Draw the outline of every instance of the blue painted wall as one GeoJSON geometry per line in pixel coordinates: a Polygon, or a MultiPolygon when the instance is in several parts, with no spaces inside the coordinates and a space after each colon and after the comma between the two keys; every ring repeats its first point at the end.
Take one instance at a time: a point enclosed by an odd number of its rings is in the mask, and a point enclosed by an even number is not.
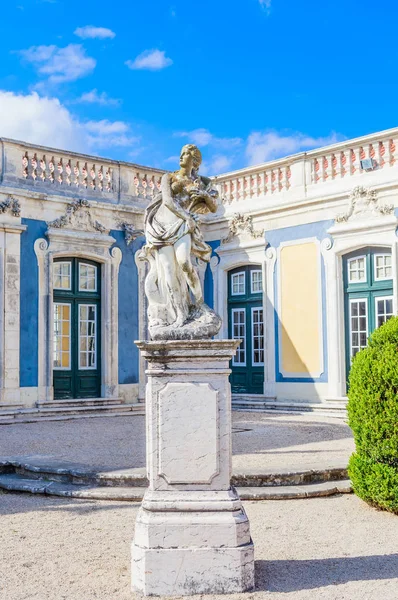
{"type": "MultiPolygon", "coordinates": [[[[214,289],[213,274],[211,270],[209,263],[206,269],[204,283],[204,296],[205,302],[210,308],[214,309],[214,289]]],[[[214,241],[206,242],[212,247],[212,256],[219,256],[213,251],[220,246],[220,240],[214,241]]]]}
{"type": "MultiPolygon", "coordinates": [[[[280,372],[279,367],[279,319],[276,308],[274,312],[275,316],[275,348],[276,382],[283,382],[301,383],[322,382],[328,382],[328,371],[327,367],[328,363],[327,338],[326,307],[326,290],[324,262],[322,258],[321,264],[322,299],[323,315],[322,313],[323,333],[323,347],[324,371],[319,378],[288,378],[283,376],[280,372]]],[[[320,242],[326,237],[328,237],[327,230],[334,224],[334,220],[326,220],[318,222],[290,227],[267,232],[266,238],[270,245],[277,249],[281,243],[296,240],[316,237],[320,242]]],[[[274,276],[275,293],[274,304],[277,308],[278,290],[278,282],[277,273],[278,265],[276,265],[274,276]]]]}
{"type": "Polygon", "coordinates": [[[119,289],[118,314],[119,356],[119,384],[137,383],[139,378],[139,356],[138,349],[134,343],[138,338],[138,272],[134,258],[135,252],[144,244],[144,238],[135,239],[128,247],[124,238],[124,232],[113,230],[110,234],[117,240],[115,245],[122,251],[122,261],[120,265],[118,291],[119,289]]]}
{"type": "Polygon", "coordinates": [[[34,250],[34,242],[39,238],[44,237],[47,227],[46,222],[22,218],[22,224],[28,227],[26,231],[21,234],[21,278],[20,301],[20,387],[34,387],[38,385],[38,275],[37,259],[34,250]]]}

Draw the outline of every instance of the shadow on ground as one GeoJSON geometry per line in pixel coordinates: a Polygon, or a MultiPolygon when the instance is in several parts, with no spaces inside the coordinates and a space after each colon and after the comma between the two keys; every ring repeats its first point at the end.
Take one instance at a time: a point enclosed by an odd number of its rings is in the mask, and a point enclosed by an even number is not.
{"type": "Polygon", "coordinates": [[[297,560],[256,561],[256,591],[284,592],[284,593],[321,588],[356,581],[384,580],[398,578],[398,553],[389,555],[379,555],[303,560],[297,560]]]}

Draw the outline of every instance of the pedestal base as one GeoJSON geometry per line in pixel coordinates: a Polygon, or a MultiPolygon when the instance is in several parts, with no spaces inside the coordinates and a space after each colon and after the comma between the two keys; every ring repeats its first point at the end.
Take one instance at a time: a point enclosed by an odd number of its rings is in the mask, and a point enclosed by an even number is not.
{"type": "Polygon", "coordinates": [[[231,398],[229,380],[229,362],[239,342],[219,340],[199,340],[193,341],[137,342],[138,346],[148,362],[146,396],[148,489],[137,517],[132,553],[132,588],[148,596],[184,596],[198,594],[244,593],[254,588],[254,553],[247,516],[236,491],[230,484],[231,470],[231,398]]]}
{"type": "Polygon", "coordinates": [[[144,549],[133,545],[132,577],[133,589],[149,596],[178,596],[202,594],[215,594],[238,593],[252,590],[254,586],[253,566],[254,554],[253,543],[237,548],[187,548],[165,549],[144,549]]]}
{"type": "Polygon", "coordinates": [[[254,549],[250,535],[248,518],[235,491],[233,487],[229,491],[175,492],[158,492],[148,490],[145,496],[137,518],[134,542],[132,546],[132,585],[134,589],[146,595],[170,596],[179,595],[237,593],[251,590],[254,586],[254,549]]]}

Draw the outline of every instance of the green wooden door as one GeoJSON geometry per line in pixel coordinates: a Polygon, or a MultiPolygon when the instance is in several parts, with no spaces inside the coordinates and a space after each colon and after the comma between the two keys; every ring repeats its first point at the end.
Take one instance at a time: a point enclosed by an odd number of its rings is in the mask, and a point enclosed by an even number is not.
{"type": "Polygon", "coordinates": [[[54,399],[92,398],[101,396],[100,334],[101,328],[100,318],[101,312],[101,268],[99,264],[89,260],[73,258],[64,258],[53,261],[53,375],[54,399]]]}
{"type": "Polygon", "coordinates": [[[234,339],[241,339],[241,344],[231,363],[232,372],[230,377],[232,393],[263,394],[264,376],[264,328],[262,271],[261,266],[253,265],[236,268],[228,273],[228,318],[229,338],[234,339]]]}
{"type": "Polygon", "coordinates": [[[392,258],[390,249],[370,248],[363,248],[344,257],[343,264],[344,273],[343,277],[345,294],[345,320],[347,377],[349,372],[352,360],[356,353],[367,345],[367,341],[372,332],[393,315],[393,291],[392,268],[392,258]]]}

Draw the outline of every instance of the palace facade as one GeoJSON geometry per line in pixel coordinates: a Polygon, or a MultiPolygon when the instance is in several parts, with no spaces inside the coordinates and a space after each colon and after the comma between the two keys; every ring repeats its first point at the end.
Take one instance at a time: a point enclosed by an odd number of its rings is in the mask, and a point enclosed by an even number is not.
{"type": "MultiPolygon", "coordinates": [[[[206,238],[214,250],[210,265],[197,264],[207,301],[223,318],[222,338],[230,337],[243,340],[231,365],[232,400],[236,408],[293,410],[316,409],[343,414],[346,400],[346,383],[352,357],[365,345],[372,331],[397,311],[398,128],[217,176],[220,199],[218,213],[203,218],[206,238]]],[[[134,342],[147,336],[144,290],[145,264],[139,260],[145,209],[160,185],[160,170],[1,139],[0,193],[0,420],[27,417],[88,414],[100,409],[117,412],[143,409],[145,370],[134,342]]]]}

